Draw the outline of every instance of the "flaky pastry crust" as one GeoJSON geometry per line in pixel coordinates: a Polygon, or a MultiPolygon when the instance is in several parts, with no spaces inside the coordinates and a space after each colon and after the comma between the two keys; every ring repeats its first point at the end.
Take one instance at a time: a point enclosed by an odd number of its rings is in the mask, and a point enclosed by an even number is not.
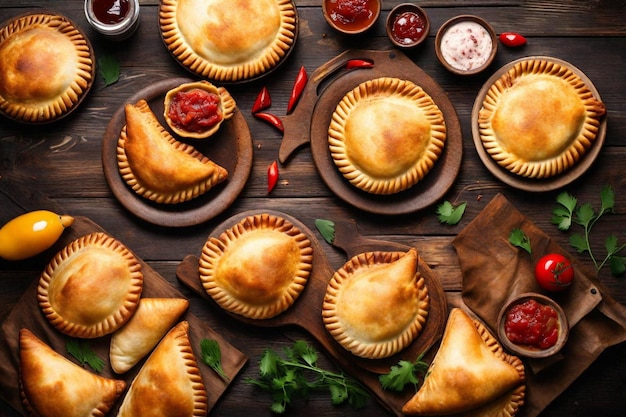
{"type": "Polygon", "coordinates": [[[42,312],[52,325],[63,333],[73,337],[88,338],[96,338],[112,333],[125,323],[136,310],[143,288],[143,276],[141,265],[133,253],[120,242],[107,234],[100,232],[96,232],[84,236],[73,241],[55,255],[41,275],[37,290],[37,299],[42,312]]]}
{"type": "Polygon", "coordinates": [[[53,121],[65,115],[77,105],[89,89],[94,77],[95,67],[91,45],[75,25],[63,16],[44,13],[35,13],[16,18],[0,29],[0,111],[18,121],[32,123],[41,123],[53,121]]]}
{"type": "Polygon", "coordinates": [[[333,275],[328,285],[322,308],[322,316],[326,328],[339,344],[355,355],[366,358],[375,359],[387,357],[399,352],[415,340],[422,331],[428,316],[430,301],[424,279],[418,271],[418,252],[413,248],[406,253],[396,252],[370,252],[359,254],[351,259],[333,275]]]}
{"type": "Polygon", "coordinates": [[[443,151],[446,140],[446,126],[443,114],[430,96],[419,86],[410,81],[389,77],[383,77],[362,83],[346,94],[337,106],[332,116],[328,131],[328,141],[332,160],[341,173],[353,186],[372,194],[395,194],[412,187],[425,177],[433,167],[443,151]]]}
{"type": "Polygon", "coordinates": [[[199,265],[200,279],[205,290],[223,309],[250,319],[267,319],[275,316],[288,309],[297,299],[305,287],[312,269],[313,253],[312,245],[307,235],[286,219],[270,214],[259,214],[246,217],[234,226],[220,234],[218,238],[209,238],[203,247],[199,265]]]}
{"type": "Polygon", "coordinates": [[[597,138],[601,120],[606,112],[604,104],[596,98],[582,79],[567,66],[547,60],[529,59],[516,64],[499,78],[488,90],[478,116],[479,133],[482,144],[489,155],[503,168],[519,176],[538,179],[554,177],[573,167],[585,154],[597,138]]]}
{"type": "Polygon", "coordinates": [[[216,81],[233,82],[247,80],[261,75],[276,66],[287,53],[296,38],[296,10],[292,0],[257,0],[253,2],[245,0],[164,0],[160,4],[159,20],[162,37],[168,49],[181,64],[197,74],[216,81]]]}

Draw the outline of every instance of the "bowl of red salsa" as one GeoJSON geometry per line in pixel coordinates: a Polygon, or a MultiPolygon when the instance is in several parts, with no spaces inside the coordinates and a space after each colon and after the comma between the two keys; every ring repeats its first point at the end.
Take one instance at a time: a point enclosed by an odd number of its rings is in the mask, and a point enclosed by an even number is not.
{"type": "Polygon", "coordinates": [[[351,35],[356,34],[360,34],[371,28],[379,18],[381,10],[381,0],[323,0],[322,7],[324,17],[329,25],[336,30],[342,33],[351,35]]]}
{"type": "Polygon", "coordinates": [[[421,44],[428,36],[430,29],[430,21],[427,14],[423,8],[411,3],[402,3],[393,8],[387,16],[386,25],[386,32],[388,37],[392,44],[401,49],[408,49],[413,48],[421,44]]]}
{"type": "Polygon", "coordinates": [[[503,306],[500,312],[497,328],[499,339],[506,349],[521,356],[533,358],[543,358],[551,356],[559,352],[567,341],[569,330],[567,318],[561,306],[554,300],[544,295],[536,293],[525,293],[515,297],[503,306]]]}

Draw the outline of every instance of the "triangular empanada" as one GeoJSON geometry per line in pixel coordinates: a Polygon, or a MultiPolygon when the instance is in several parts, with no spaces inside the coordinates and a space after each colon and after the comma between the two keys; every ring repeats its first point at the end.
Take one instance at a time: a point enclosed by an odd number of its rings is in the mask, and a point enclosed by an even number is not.
{"type": "Polygon", "coordinates": [[[184,321],[179,323],[168,332],[146,361],[132,383],[119,409],[118,417],[199,416],[206,416],[208,409],[208,400],[206,391],[199,368],[192,349],[188,333],[189,326],[188,322],[184,321]]]}
{"type": "Polygon", "coordinates": [[[476,409],[491,403],[523,383],[525,379],[524,365],[519,358],[504,353],[496,338],[481,325],[477,326],[471,318],[460,308],[454,308],[450,313],[440,346],[429,368],[423,385],[413,397],[404,406],[402,412],[408,415],[437,416],[456,414],[476,409]]]}
{"type": "Polygon", "coordinates": [[[190,200],[204,194],[216,185],[226,180],[228,176],[227,170],[206,157],[192,146],[176,140],[160,123],[145,100],[141,100],[134,105],[130,104],[125,105],[126,123],[118,139],[117,156],[119,171],[123,178],[136,193],[157,203],[174,204],[190,200]]]}
{"type": "Polygon", "coordinates": [[[155,347],[161,339],[172,327],[189,306],[189,302],[182,298],[141,298],[134,314],[126,324],[112,335],[110,346],[110,360],[113,370],[120,374],[129,370],[155,347]]]}
{"type": "Polygon", "coordinates": [[[26,409],[33,415],[51,417],[93,417],[106,415],[112,406],[125,389],[126,385],[124,381],[111,379],[96,375],[77,365],[56,352],[27,329],[21,329],[19,334],[20,376],[21,391],[26,409]]]}

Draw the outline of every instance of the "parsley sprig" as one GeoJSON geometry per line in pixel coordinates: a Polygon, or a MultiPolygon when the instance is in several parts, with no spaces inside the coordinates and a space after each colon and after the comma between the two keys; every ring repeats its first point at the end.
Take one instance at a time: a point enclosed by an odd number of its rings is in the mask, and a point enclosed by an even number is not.
{"type": "Polygon", "coordinates": [[[294,342],[293,346],[284,349],[284,357],[271,349],[265,350],[259,363],[260,367],[260,375],[259,379],[247,378],[245,381],[258,387],[270,393],[273,401],[271,407],[272,412],[279,414],[284,413],[288,405],[296,398],[306,399],[312,391],[328,390],[333,405],[339,405],[346,402],[355,408],[362,408],[365,404],[369,394],[357,381],[341,373],[336,373],[322,369],[317,365],[318,353],[303,340],[294,342]]]}
{"type": "Polygon", "coordinates": [[[580,254],[587,252],[598,272],[608,263],[612,274],[617,275],[623,274],[626,270],[626,257],[618,255],[626,248],[626,244],[619,245],[617,237],[612,234],[605,239],[605,248],[607,253],[603,260],[599,260],[592,250],[590,242],[592,229],[603,215],[614,212],[615,196],[613,189],[609,186],[603,186],[600,195],[601,205],[599,211],[595,210],[591,203],[578,204],[578,200],[571,194],[563,192],[556,197],[557,205],[553,210],[552,222],[562,231],[568,231],[572,225],[577,224],[583,228],[583,233],[574,233],[570,235],[569,242],[580,254]]]}
{"type": "Polygon", "coordinates": [[[84,367],[86,365],[90,366],[95,372],[99,373],[103,370],[105,363],[92,349],[88,341],[79,339],[71,339],[66,342],[66,350],[71,355],[84,367]]]}
{"type": "Polygon", "coordinates": [[[524,249],[528,254],[532,254],[532,252],[530,240],[526,234],[520,228],[516,228],[511,231],[509,238],[509,242],[514,246],[524,249]]]}
{"type": "Polygon", "coordinates": [[[412,384],[417,392],[417,390],[421,382],[419,378],[420,376],[423,382],[429,367],[428,363],[424,362],[423,359],[424,354],[422,354],[413,362],[405,360],[400,360],[397,365],[391,366],[390,373],[378,376],[383,389],[393,391],[402,392],[407,384],[412,384]]]}
{"type": "Polygon", "coordinates": [[[228,382],[229,378],[224,371],[222,366],[221,359],[221,350],[219,345],[217,341],[212,339],[202,339],[200,343],[201,351],[201,358],[204,364],[205,364],[215,371],[224,381],[228,382]]]}

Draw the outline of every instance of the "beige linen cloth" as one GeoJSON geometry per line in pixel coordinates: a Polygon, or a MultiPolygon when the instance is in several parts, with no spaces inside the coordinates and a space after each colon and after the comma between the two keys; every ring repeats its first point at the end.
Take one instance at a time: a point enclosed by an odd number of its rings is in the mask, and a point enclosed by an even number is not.
{"type": "Polygon", "coordinates": [[[532,417],[537,415],[575,380],[606,348],[626,340],[626,307],[615,301],[600,284],[593,272],[587,270],[521,213],[502,195],[498,194],[472,222],[452,241],[460,261],[463,279],[462,299],[464,303],[495,332],[499,312],[503,305],[512,297],[525,292],[543,292],[534,280],[533,269],[536,260],[543,254],[554,252],[563,254],[571,260],[576,271],[572,286],[562,293],[549,295],[562,305],[570,324],[569,340],[563,350],[555,357],[546,360],[524,359],[527,370],[527,388],[525,404],[520,411],[521,416],[532,417]],[[514,228],[521,228],[529,238],[532,246],[532,255],[510,244],[507,239],[514,228]]]}

